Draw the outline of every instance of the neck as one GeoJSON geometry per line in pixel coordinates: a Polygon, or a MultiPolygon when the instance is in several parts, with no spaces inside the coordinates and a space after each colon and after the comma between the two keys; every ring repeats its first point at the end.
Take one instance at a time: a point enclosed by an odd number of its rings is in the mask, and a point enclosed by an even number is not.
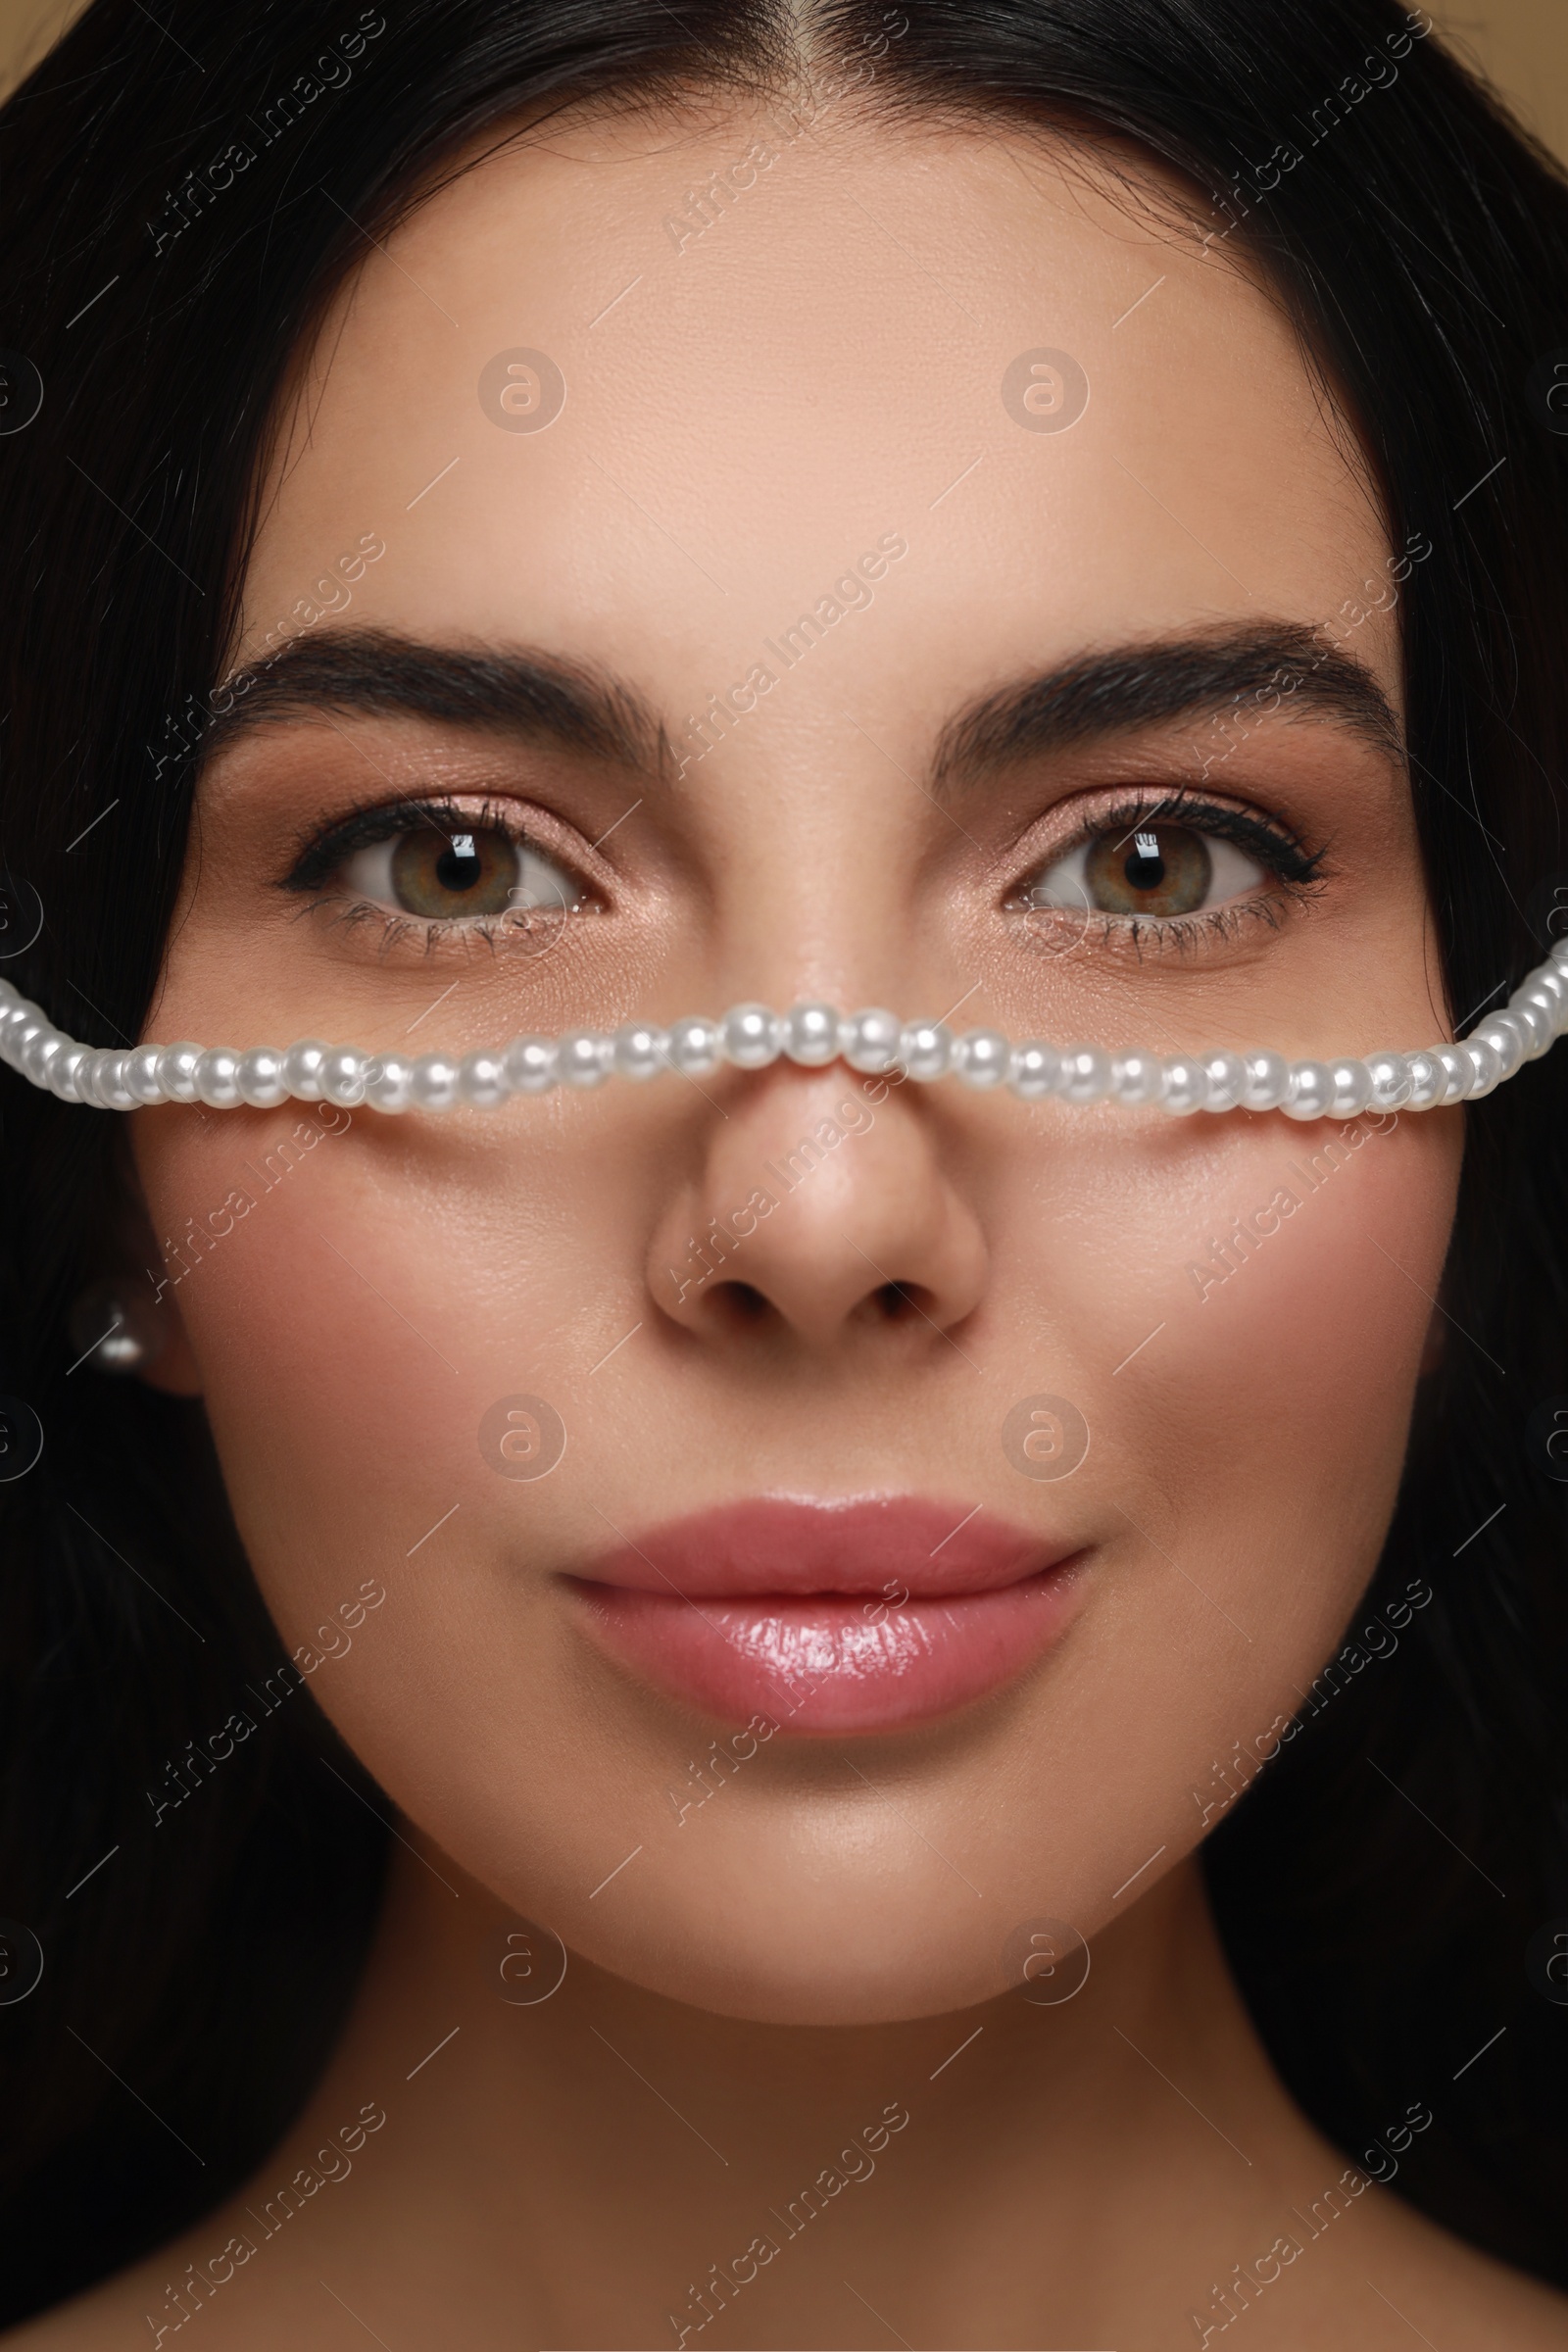
{"type": "Polygon", "coordinates": [[[1179,1866],[1096,1942],[1090,1977],[1068,2000],[1033,2000],[1047,1981],[971,2011],[870,2027],[776,2027],[710,2014],[645,1991],[573,1956],[556,1991],[561,1949],[539,1937],[501,1971],[514,1919],[441,1856],[440,1876],[400,1848],[376,1943],[344,2038],[300,2126],[262,2180],[375,2102],[388,2123],[356,2160],[362,2179],[325,2201],[330,2219],[395,2268],[406,2304],[439,2310],[457,2234],[474,2344],[525,2314],[544,2341],[669,2342],[860,2340],[846,2331],[884,2310],[895,2334],[965,2341],[965,2311],[986,2310],[993,2342],[1004,2309],[1029,2335],[1046,2320],[1059,2341],[1107,2342],[1139,2313],[1126,2298],[1156,2294],[1161,2312],[1203,2306],[1280,2168],[1316,2183],[1326,2155],[1274,2078],[1228,1974],[1195,1862],[1179,1866]],[[545,1990],[530,2006],[504,1996],[545,1990]]]}

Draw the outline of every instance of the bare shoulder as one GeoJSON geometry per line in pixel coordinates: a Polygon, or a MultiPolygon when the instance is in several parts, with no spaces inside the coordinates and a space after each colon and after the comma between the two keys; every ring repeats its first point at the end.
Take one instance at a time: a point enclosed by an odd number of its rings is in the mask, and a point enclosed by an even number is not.
{"type": "Polygon", "coordinates": [[[198,2303],[184,2275],[203,2248],[204,2240],[193,2232],[0,2336],[5,2352],[132,2352],[162,2345],[170,2352],[186,2321],[199,2317],[205,2322],[200,2335],[207,2352],[261,2352],[281,2342],[310,2340],[298,2328],[290,2328],[274,2294],[236,2293],[216,2309],[198,2303]]]}
{"type": "Polygon", "coordinates": [[[1382,2342],[1373,2326],[1374,2316],[1389,2323],[1390,2342],[1412,2343],[1411,2328],[1450,2352],[1492,2352],[1504,2343],[1511,2352],[1561,2352],[1568,2343],[1568,2297],[1470,2245],[1423,2216],[1388,2190],[1367,2198],[1366,2231],[1355,2251],[1353,2270],[1360,2275],[1369,2342],[1382,2342]]]}

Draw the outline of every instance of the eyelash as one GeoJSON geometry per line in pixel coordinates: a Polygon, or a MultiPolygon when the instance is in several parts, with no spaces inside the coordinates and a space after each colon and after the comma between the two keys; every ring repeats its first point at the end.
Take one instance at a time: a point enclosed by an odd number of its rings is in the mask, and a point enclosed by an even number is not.
{"type": "MultiPolygon", "coordinates": [[[[1203,800],[1184,787],[1155,795],[1137,794],[1111,807],[1054,850],[1047,864],[1053,864],[1089,841],[1157,822],[1179,822],[1211,835],[1253,857],[1278,878],[1287,897],[1303,904],[1323,886],[1326,849],[1310,850],[1290,831],[1251,812],[1203,800]]],[[[495,830],[518,848],[531,848],[571,870],[559,850],[535,839],[508,803],[485,801],[476,811],[448,801],[414,799],[394,804],[366,804],[320,835],[305,839],[279,888],[310,897],[307,913],[331,906],[330,879],[353,854],[422,826],[449,830],[456,818],[472,830],[495,830]]],[[[1185,956],[1235,938],[1252,921],[1278,928],[1280,916],[1277,894],[1223,905],[1195,915],[1151,917],[1097,910],[1091,920],[1101,944],[1132,951],[1141,961],[1146,949],[1185,956]]],[[[457,941],[496,946],[507,934],[509,918],[486,916],[432,918],[416,916],[362,898],[341,906],[336,920],[349,925],[379,924],[383,956],[405,938],[422,939],[427,955],[457,941]]],[[[1069,923],[1085,921],[1063,910],[1028,906],[1015,895],[1007,906],[1037,917],[1058,911],[1069,923]]]]}
{"type": "MultiPolygon", "coordinates": [[[[281,890],[310,895],[304,912],[313,913],[335,903],[327,884],[346,860],[358,851],[380,845],[408,831],[426,828],[449,832],[456,822],[468,831],[497,831],[517,849],[531,849],[569,872],[575,872],[562,851],[541,841],[519,820],[512,804],[486,800],[476,808],[442,800],[413,799],[393,804],[365,804],[323,833],[303,839],[289,872],[278,880],[281,890]]],[[[348,926],[380,925],[379,952],[384,956],[406,937],[421,941],[428,955],[454,944],[483,943],[493,949],[516,928],[514,917],[481,916],[420,917],[361,897],[342,905],[335,919],[348,926]]],[[[575,876],[581,887],[590,888],[579,874],[575,876]]]]}
{"type": "MultiPolygon", "coordinates": [[[[1110,833],[1131,833],[1141,825],[1175,821],[1211,835],[1257,858],[1282,883],[1284,894],[1300,905],[1316,895],[1324,885],[1327,849],[1310,850],[1291,831],[1254,813],[1208,802],[1184,787],[1157,795],[1138,794],[1109,808],[1030,868],[1031,877],[1085,844],[1110,833]]],[[[1151,917],[1096,910],[1092,918],[1102,944],[1132,950],[1142,960],[1146,943],[1159,953],[1189,954],[1236,937],[1251,922],[1261,921],[1277,930],[1280,916],[1277,893],[1228,904],[1194,915],[1151,917]]],[[[1066,910],[1032,906],[1026,910],[1034,916],[1059,911],[1068,922],[1088,922],[1066,910]]],[[[1012,911],[1025,910],[1016,895],[1007,903],[1012,911]]]]}

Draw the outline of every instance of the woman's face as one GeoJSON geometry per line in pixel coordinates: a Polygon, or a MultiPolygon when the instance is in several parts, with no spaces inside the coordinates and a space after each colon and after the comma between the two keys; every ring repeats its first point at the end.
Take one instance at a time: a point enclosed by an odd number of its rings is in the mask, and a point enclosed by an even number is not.
{"type": "MultiPolygon", "coordinates": [[[[1399,706],[1399,560],[1278,304],[1201,236],[1020,132],[885,129],[845,104],[802,131],[781,113],[649,127],[563,122],[447,186],[368,257],[322,332],[283,430],[246,580],[237,664],[266,662],[204,773],[185,891],[149,1034],[243,1046],[313,1037],[385,1053],[468,1052],[530,1033],[813,999],[1117,1048],[1365,1052],[1447,1034],[1405,776],[1379,710],[1399,706]]],[[[1457,1114],[1327,1124],[1046,1102],[781,1062],[449,1111],[151,1109],[134,1116],[136,1161],[248,1553],[281,1636],[325,1710],[427,1845],[603,1966],[691,2003],[772,2021],[894,2020],[991,1998],[1047,1917],[1092,1936],[1184,1855],[1305,1692],[1373,1571],[1391,1512],[1458,1176],[1457,1114]]]]}

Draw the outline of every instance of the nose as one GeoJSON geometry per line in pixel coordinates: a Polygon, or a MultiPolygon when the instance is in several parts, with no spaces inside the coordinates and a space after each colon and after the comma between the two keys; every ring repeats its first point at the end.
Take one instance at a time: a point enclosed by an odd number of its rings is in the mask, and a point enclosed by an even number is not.
{"type": "Polygon", "coordinates": [[[841,1064],[819,1071],[779,1063],[742,1082],[707,1134],[698,1172],[670,1202],[653,1235],[647,1274],[653,1298],[666,1316],[715,1345],[776,1344],[782,1338],[817,1354],[898,1335],[904,1351],[938,1351],[985,1295],[988,1252],[980,1221],[956,1184],[932,1099],[899,1074],[862,1077],[841,1064]]]}

